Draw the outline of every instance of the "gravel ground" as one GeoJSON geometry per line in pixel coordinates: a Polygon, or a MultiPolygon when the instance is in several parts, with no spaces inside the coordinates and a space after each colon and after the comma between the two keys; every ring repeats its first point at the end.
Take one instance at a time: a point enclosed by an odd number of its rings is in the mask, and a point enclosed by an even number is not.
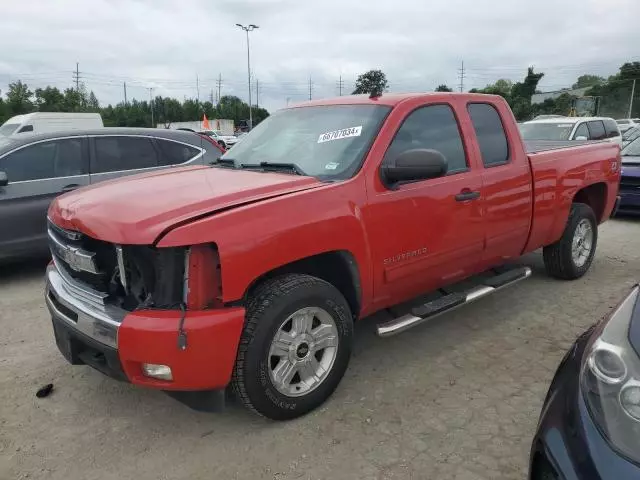
{"type": "Polygon", "coordinates": [[[601,227],[598,253],[588,276],[574,282],[555,281],[545,276],[540,252],[522,259],[535,270],[532,279],[396,337],[382,340],[374,335],[375,317],[361,322],[356,329],[355,349],[350,368],[334,396],[324,407],[303,418],[283,424],[260,419],[232,403],[221,415],[193,412],[162,393],[115,382],[86,367],[71,367],[55,348],[50,322],[42,297],[44,264],[38,262],[0,268],[0,479],[281,479],[525,479],[529,447],[545,392],[564,351],[587,326],[605,314],[640,276],[640,220],[612,220],[601,227]],[[52,381],[56,390],[46,399],[35,398],[37,388],[52,381]]]}

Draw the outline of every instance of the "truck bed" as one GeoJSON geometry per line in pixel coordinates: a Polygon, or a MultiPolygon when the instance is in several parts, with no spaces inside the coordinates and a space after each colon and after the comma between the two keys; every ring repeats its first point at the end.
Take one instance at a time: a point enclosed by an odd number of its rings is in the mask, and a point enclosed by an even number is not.
{"type": "Polygon", "coordinates": [[[525,150],[527,154],[537,153],[545,151],[562,149],[585,145],[588,144],[599,143],[602,141],[576,140],[566,140],[562,141],[546,140],[531,140],[529,141],[524,141],[525,150]]]}

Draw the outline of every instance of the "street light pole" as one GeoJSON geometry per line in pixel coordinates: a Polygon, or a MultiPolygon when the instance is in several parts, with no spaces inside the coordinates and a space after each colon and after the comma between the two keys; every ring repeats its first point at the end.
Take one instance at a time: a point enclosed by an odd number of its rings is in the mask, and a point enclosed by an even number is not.
{"type": "Polygon", "coordinates": [[[257,25],[251,24],[247,26],[244,26],[240,24],[235,24],[246,32],[247,48],[247,57],[248,79],[249,107],[249,129],[251,130],[253,125],[252,118],[252,111],[251,88],[251,79],[250,56],[250,46],[249,33],[255,29],[259,28],[257,25]]]}

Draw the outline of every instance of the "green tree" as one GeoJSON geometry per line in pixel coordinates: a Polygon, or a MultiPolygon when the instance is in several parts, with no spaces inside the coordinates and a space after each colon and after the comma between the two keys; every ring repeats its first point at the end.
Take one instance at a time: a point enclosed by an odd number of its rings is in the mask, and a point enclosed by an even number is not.
{"type": "Polygon", "coordinates": [[[93,91],[90,91],[87,101],[87,103],[86,108],[90,111],[98,111],[100,108],[99,102],[93,91]]]}
{"type": "Polygon", "coordinates": [[[371,70],[358,76],[353,94],[362,94],[381,95],[388,87],[388,82],[384,73],[380,70],[371,70]]]}
{"type": "Polygon", "coordinates": [[[572,85],[572,89],[575,89],[595,86],[600,85],[606,82],[606,81],[603,77],[596,75],[589,74],[585,74],[578,77],[577,81],[572,85]]]}
{"type": "Polygon", "coordinates": [[[640,62],[634,61],[635,62],[625,63],[621,66],[619,71],[618,78],[622,80],[631,79],[636,79],[640,78],[640,62]]]}
{"type": "Polygon", "coordinates": [[[441,84],[437,86],[435,90],[437,92],[453,92],[453,89],[452,89],[445,84],[441,84]]]}
{"type": "Polygon", "coordinates": [[[0,125],[4,123],[9,117],[8,109],[6,104],[3,98],[2,99],[1,90],[0,93],[0,125]]]}
{"type": "Polygon", "coordinates": [[[32,100],[33,94],[29,89],[27,85],[19,80],[16,82],[10,83],[6,96],[7,96],[6,104],[10,114],[13,115],[18,115],[31,112],[34,108],[32,100]]]}
{"type": "Polygon", "coordinates": [[[58,112],[63,111],[64,97],[63,93],[57,88],[49,86],[45,88],[37,88],[35,91],[35,102],[39,111],[46,112],[58,112]]]}

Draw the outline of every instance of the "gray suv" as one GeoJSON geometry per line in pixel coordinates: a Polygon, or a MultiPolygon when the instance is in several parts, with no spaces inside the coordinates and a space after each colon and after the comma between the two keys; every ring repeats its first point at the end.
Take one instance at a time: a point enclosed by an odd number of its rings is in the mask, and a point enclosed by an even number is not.
{"type": "Polygon", "coordinates": [[[104,128],[94,130],[62,132],[4,138],[0,138],[0,260],[47,252],[47,209],[53,197],[77,188],[112,178],[176,166],[208,164],[218,159],[223,153],[217,145],[206,137],[195,133],[173,130],[126,128],[104,128]]]}

